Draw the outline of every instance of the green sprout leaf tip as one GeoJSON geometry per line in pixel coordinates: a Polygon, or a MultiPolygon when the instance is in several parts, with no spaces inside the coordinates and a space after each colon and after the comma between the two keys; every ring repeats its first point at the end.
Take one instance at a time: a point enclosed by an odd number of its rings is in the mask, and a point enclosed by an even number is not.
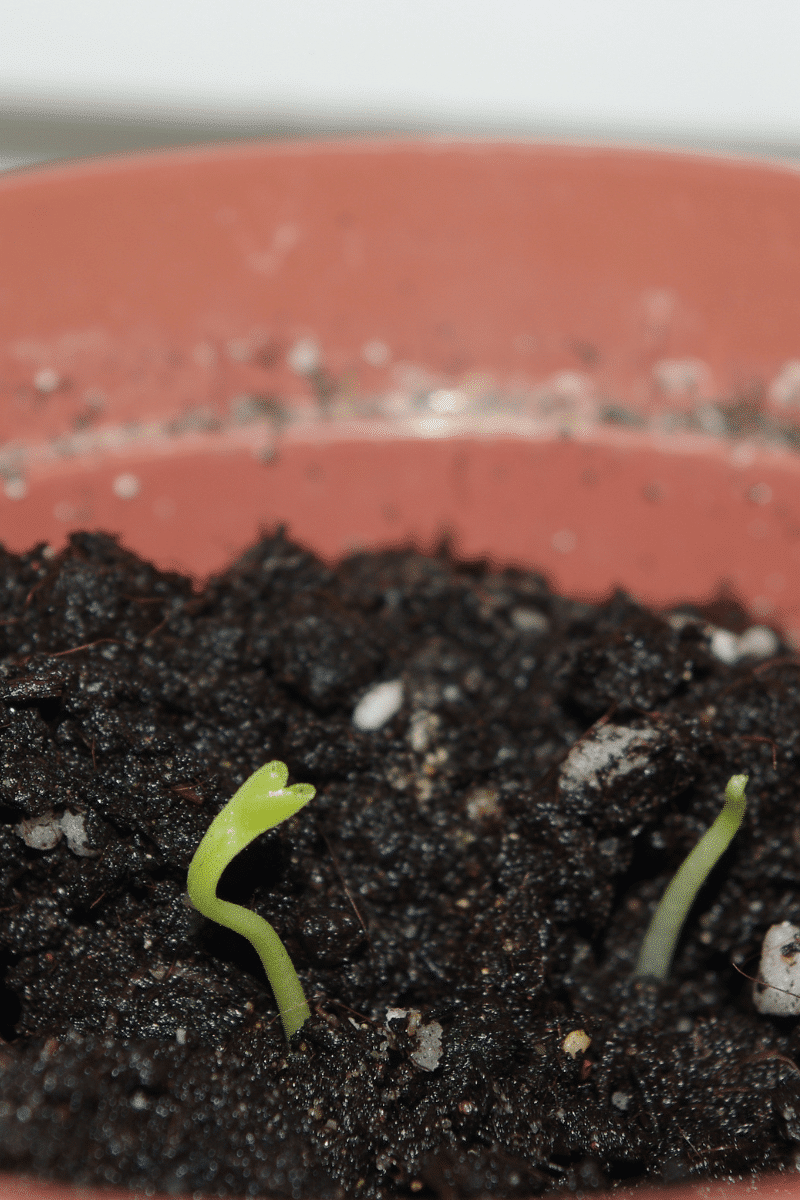
{"type": "Polygon", "coordinates": [[[288,769],[283,762],[273,761],[260,768],[245,781],[213,821],[200,843],[189,866],[187,889],[193,906],[210,919],[231,929],[248,939],[258,953],[275,995],[287,1040],[301,1027],[311,1014],[292,962],[278,935],[268,922],[248,909],[218,898],[216,889],[223,872],[236,855],[258,836],[294,814],[314,797],[316,788],[309,784],[297,784],[287,787],[288,769]]]}
{"type": "Polygon", "coordinates": [[[655,911],[645,936],[634,973],[636,977],[648,977],[662,980],[667,979],[681,930],[699,890],[740,827],[746,808],[745,789],[749,778],[744,773],[730,777],[725,789],[725,802],[717,818],[691,851],[674,876],[655,911]]]}

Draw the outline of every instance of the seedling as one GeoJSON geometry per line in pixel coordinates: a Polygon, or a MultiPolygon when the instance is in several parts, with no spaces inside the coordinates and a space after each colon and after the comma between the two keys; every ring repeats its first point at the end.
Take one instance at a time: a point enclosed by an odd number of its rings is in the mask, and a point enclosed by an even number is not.
{"type": "Polygon", "coordinates": [[[219,898],[216,891],[222,873],[238,853],[258,836],[294,814],[314,797],[316,788],[309,784],[296,784],[286,788],[288,770],[284,762],[274,761],[262,767],[249,777],[213,821],[197,848],[189,867],[187,886],[190,899],[195,908],[209,918],[235,931],[249,940],[259,955],[277,1002],[287,1041],[310,1016],[309,1008],[292,962],[278,935],[266,920],[247,909],[219,898]]]}
{"type": "Polygon", "coordinates": [[[636,977],[652,977],[659,980],[667,979],[679,936],[688,914],[700,888],[740,827],[746,807],[745,792],[748,775],[733,775],[725,788],[725,802],[719,815],[686,858],[668,886],[653,916],[645,936],[634,973],[636,977]]]}

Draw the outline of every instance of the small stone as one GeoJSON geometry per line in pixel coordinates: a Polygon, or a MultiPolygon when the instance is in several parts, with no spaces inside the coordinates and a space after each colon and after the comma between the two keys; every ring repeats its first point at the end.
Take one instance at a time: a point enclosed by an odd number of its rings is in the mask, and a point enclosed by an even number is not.
{"type": "Polygon", "coordinates": [[[550,623],[547,617],[540,611],[529,607],[518,606],[510,611],[510,621],[517,631],[528,634],[543,634],[549,629],[550,623]]]}
{"type": "Polygon", "coordinates": [[[22,820],[17,827],[18,832],[27,846],[42,851],[52,850],[61,839],[63,834],[60,818],[53,813],[22,820]]]}
{"type": "Polygon", "coordinates": [[[740,635],[715,627],[710,627],[710,649],[712,654],[727,665],[734,665],[745,657],[764,659],[776,654],[780,645],[778,637],[769,627],[762,625],[752,625],[740,635]]]}
{"type": "Polygon", "coordinates": [[[88,846],[88,837],[85,827],[85,820],[83,814],[74,814],[68,811],[63,814],[60,824],[70,850],[78,857],[94,857],[99,852],[88,846]]]}
{"type": "Polygon", "coordinates": [[[564,1039],[562,1043],[562,1051],[574,1059],[580,1054],[585,1053],[591,1043],[591,1039],[584,1029],[578,1029],[570,1032],[564,1039]]]}
{"type": "Polygon", "coordinates": [[[753,657],[761,659],[767,658],[777,653],[780,644],[778,637],[771,628],[761,625],[752,625],[739,636],[739,652],[741,657],[753,657]]]}
{"type": "Polygon", "coordinates": [[[599,727],[573,747],[561,767],[559,777],[559,788],[567,794],[573,794],[586,786],[599,789],[602,783],[611,784],[617,777],[647,766],[650,759],[650,744],[658,740],[657,730],[651,729],[637,729],[608,723],[599,727]]]}
{"type": "Polygon", "coordinates": [[[443,1029],[439,1022],[435,1021],[419,1026],[416,1034],[418,1049],[411,1053],[410,1058],[421,1070],[432,1071],[438,1067],[443,1051],[442,1047],[443,1029]]]}
{"type": "Polygon", "coordinates": [[[405,1021],[409,1014],[409,1010],[393,1007],[387,1009],[386,1018],[387,1026],[388,1028],[389,1023],[395,1020],[401,1020],[405,1021]]]}
{"type": "Polygon", "coordinates": [[[800,1015],[800,927],[787,921],[769,927],[764,938],[758,975],[760,980],[753,985],[753,1001],[756,1008],[762,1014],[790,1016],[800,1015]]]}
{"type": "Polygon", "coordinates": [[[727,665],[734,665],[739,660],[739,639],[737,635],[727,630],[713,627],[710,634],[710,648],[712,655],[727,665]]]}
{"type": "Polygon", "coordinates": [[[403,703],[404,689],[402,680],[398,679],[377,684],[368,691],[357,704],[352,715],[352,722],[359,730],[368,731],[379,729],[396,715],[403,703]]]}

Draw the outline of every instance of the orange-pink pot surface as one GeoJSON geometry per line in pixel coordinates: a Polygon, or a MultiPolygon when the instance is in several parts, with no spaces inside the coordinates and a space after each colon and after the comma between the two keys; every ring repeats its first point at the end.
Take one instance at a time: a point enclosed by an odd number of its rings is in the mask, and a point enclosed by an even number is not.
{"type": "Polygon", "coordinates": [[[314,421],[310,383],[286,366],[292,347],[313,342],[324,372],[345,397],[385,392],[416,370],[439,382],[511,391],[554,379],[647,412],[686,404],[686,394],[663,389],[671,363],[690,371],[689,388],[712,397],[771,381],[800,351],[800,176],[787,169],[693,157],[606,150],[433,142],[413,144],[246,146],[81,164],[0,179],[0,438],[5,449],[0,530],[15,550],[42,538],[58,545],[72,526],[108,527],[158,562],[201,573],[220,568],[264,527],[286,519],[295,533],[328,556],[384,541],[452,534],[461,550],[540,565],[560,587],[595,596],[618,583],[655,604],[709,593],[725,578],[759,614],[800,636],[800,497],[793,454],[756,444],[600,428],[592,415],[532,429],[482,412],[463,420],[314,421]],[[237,426],[229,404],[243,394],[281,398],[298,417],[264,456],[264,426],[237,426]]]}
{"type": "MultiPolygon", "coordinates": [[[[162,413],[166,393],[174,402],[223,399],[225,389],[244,383],[289,385],[279,345],[304,333],[318,340],[333,373],[355,372],[354,387],[385,385],[387,375],[360,359],[365,342],[384,340],[393,358],[456,374],[474,371],[542,378],[555,370],[591,367],[611,394],[653,390],[648,368],[661,359],[700,357],[723,390],[775,371],[798,352],[800,252],[797,174],[790,169],[667,154],[435,141],[409,144],[375,143],[244,146],[100,162],[8,176],[0,182],[2,373],[6,393],[29,382],[34,365],[68,369],[74,385],[110,388],[108,415],[122,421],[162,413]],[[230,340],[252,337],[268,342],[266,369],[209,359],[230,340]]],[[[55,416],[27,414],[37,429],[53,428],[55,416]]]]}

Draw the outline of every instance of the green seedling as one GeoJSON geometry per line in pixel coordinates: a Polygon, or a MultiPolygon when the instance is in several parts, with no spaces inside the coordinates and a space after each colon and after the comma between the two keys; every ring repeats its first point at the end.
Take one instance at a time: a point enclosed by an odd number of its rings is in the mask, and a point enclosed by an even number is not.
{"type": "Polygon", "coordinates": [[[316,788],[309,784],[296,784],[286,788],[288,770],[284,762],[274,761],[262,767],[249,777],[213,821],[200,843],[190,864],[187,882],[188,893],[193,906],[207,917],[233,930],[248,939],[258,953],[276,999],[287,1040],[301,1027],[311,1014],[292,962],[278,935],[266,920],[247,909],[219,898],[216,891],[222,873],[238,853],[258,836],[294,814],[314,797],[316,788]]]}
{"type": "Polygon", "coordinates": [[[688,914],[700,888],[740,827],[746,807],[745,791],[748,775],[733,775],[725,788],[725,803],[717,818],[688,855],[669,884],[653,916],[645,936],[634,973],[636,977],[650,977],[660,980],[667,979],[679,936],[688,914]]]}

